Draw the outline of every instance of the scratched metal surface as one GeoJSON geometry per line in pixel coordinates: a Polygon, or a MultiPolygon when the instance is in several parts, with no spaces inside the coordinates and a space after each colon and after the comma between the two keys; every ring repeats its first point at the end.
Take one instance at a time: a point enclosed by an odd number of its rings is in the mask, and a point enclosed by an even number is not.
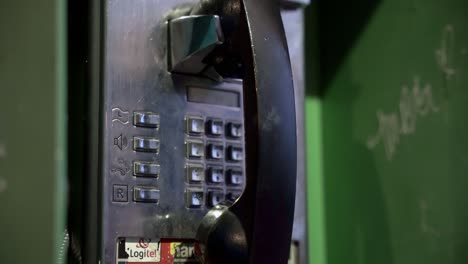
{"type": "MultiPolygon", "coordinates": [[[[102,202],[103,206],[102,224],[103,236],[103,263],[115,262],[117,238],[122,237],[173,238],[194,238],[199,224],[208,209],[187,209],[185,205],[185,145],[185,126],[184,117],[188,114],[242,121],[243,113],[242,108],[236,108],[201,104],[187,103],[185,88],[189,86],[222,89],[238,92],[242,99],[242,85],[238,80],[217,84],[206,79],[173,75],[167,71],[166,46],[167,41],[164,15],[183,1],[170,1],[144,0],[137,3],[124,0],[107,1],[105,12],[103,83],[104,92],[103,117],[104,126],[103,135],[103,165],[100,177],[103,182],[102,202]],[[160,175],[158,179],[144,178],[137,178],[132,175],[132,164],[133,160],[155,161],[160,164],[160,175]],[[132,122],[133,111],[150,111],[160,114],[160,130],[133,127],[132,122]],[[133,202],[132,186],[154,186],[161,191],[159,204],[133,202]],[[160,142],[160,153],[140,153],[133,151],[132,136],[149,136],[158,138],[160,142]],[[114,184],[128,186],[128,202],[121,203],[112,201],[114,184]],[[114,140],[118,140],[120,147],[114,144],[114,140]]],[[[243,162],[238,164],[245,170],[243,162]]]]}
{"type": "MultiPolygon", "coordinates": [[[[146,0],[137,4],[124,1],[108,1],[106,7],[106,22],[104,54],[104,90],[104,119],[106,123],[103,158],[106,162],[101,175],[104,181],[103,248],[105,263],[115,258],[116,239],[121,236],[170,237],[190,238],[194,236],[199,221],[207,210],[189,211],[183,207],[183,184],[184,145],[183,116],[188,112],[239,120],[243,112],[218,107],[212,108],[206,106],[187,104],[185,101],[183,85],[174,85],[174,81],[166,71],[165,27],[161,23],[164,14],[181,2],[146,0]],[[129,185],[129,200],[132,194],[130,188],[136,184],[149,184],[158,186],[161,191],[161,203],[157,206],[149,204],[112,203],[111,184],[129,185]],[[141,110],[159,112],[161,117],[161,127],[159,134],[147,129],[136,129],[131,124],[123,124],[118,121],[113,122],[112,110],[117,108],[129,113],[129,119],[133,110],[141,110]],[[123,177],[114,167],[119,165],[119,159],[124,160],[127,165],[131,165],[132,160],[151,158],[161,163],[161,176],[159,180],[132,179],[131,171],[125,172],[123,177]],[[131,149],[133,135],[155,135],[161,139],[161,151],[159,155],[134,153],[131,149]],[[121,135],[127,138],[127,149],[120,150],[112,142],[121,135]]],[[[303,146],[303,89],[302,11],[298,10],[284,12],[283,16],[291,54],[296,88],[298,123],[298,146],[303,146]]],[[[298,149],[298,190],[293,239],[300,242],[301,263],[306,263],[306,237],[304,159],[303,148],[298,149]]],[[[205,87],[214,85],[206,80],[179,80],[186,83],[196,83],[205,87]]],[[[225,85],[230,89],[239,91],[240,85],[233,83],[225,85]]]]}
{"type": "Polygon", "coordinates": [[[327,264],[379,263],[467,263],[468,230],[466,226],[468,219],[468,177],[468,128],[466,115],[468,102],[468,2],[464,0],[434,1],[382,1],[359,1],[345,4],[341,1],[322,1],[319,7],[320,78],[322,97],[322,124],[321,128],[323,153],[323,176],[325,195],[325,209],[327,264]]]}

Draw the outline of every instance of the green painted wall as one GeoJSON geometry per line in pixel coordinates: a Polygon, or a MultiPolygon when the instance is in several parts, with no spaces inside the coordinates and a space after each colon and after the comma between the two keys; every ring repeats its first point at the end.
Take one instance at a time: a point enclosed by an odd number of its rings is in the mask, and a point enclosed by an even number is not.
{"type": "Polygon", "coordinates": [[[308,144],[308,172],[311,263],[347,264],[426,263],[468,263],[468,124],[467,120],[468,104],[468,0],[409,0],[355,1],[318,1],[316,7],[308,10],[307,32],[313,36],[308,38],[308,47],[312,47],[308,55],[308,82],[309,94],[307,110],[308,144]]]}
{"type": "Polygon", "coordinates": [[[0,263],[56,263],[60,240],[63,235],[65,223],[65,173],[66,157],[65,134],[66,122],[65,37],[65,0],[39,0],[35,1],[7,0],[0,3],[0,158],[0,263]]]}

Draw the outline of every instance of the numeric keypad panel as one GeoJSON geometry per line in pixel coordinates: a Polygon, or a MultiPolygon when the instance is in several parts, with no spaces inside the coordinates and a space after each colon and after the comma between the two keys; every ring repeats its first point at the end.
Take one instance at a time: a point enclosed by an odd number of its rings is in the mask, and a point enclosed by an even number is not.
{"type": "Polygon", "coordinates": [[[193,199],[186,198],[186,207],[190,209],[210,208],[225,200],[227,196],[231,198],[242,193],[245,181],[245,176],[243,170],[244,158],[243,129],[242,122],[238,120],[224,120],[219,117],[205,117],[200,114],[188,114],[185,118],[186,130],[184,142],[186,149],[186,162],[185,167],[187,172],[186,179],[186,195],[191,194],[193,189],[197,188],[197,192],[198,196],[201,200],[201,205],[194,206],[193,199]]]}
{"type": "MultiPolygon", "coordinates": [[[[226,78],[218,82],[200,76],[169,73],[152,48],[144,43],[136,41],[141,44],[137,53],[141,55],[141,51],[156,55],[142,64],[123,64],[111,58],[104,63],[102,89],[102,110],[99,115],[101,121],[98,141],[100,150],[97,158],[101,164],[99,168],[99,203],[102,208],[102,238],[105,243],[104,248],[109,256],[116,256],[115,241],[124,236],[138,237],[195,238],[198,227],[210,208],[225,200],[236,200],[242,193],[246,184],[244,129],[243,86],[241,80],[226,78]],[[240,173],[230,175],[232,168],[240,173]]],[[[152,25],[147,31],[159,34],[161,43],[167,43],[164,26],[156,29],[152,25]]],[[[134,50],[127,50],[117,56],[134,57],[134,50]]],[[[111,49],[106,50],[115,52],[126,45],[112,45],[111,49]]]]}

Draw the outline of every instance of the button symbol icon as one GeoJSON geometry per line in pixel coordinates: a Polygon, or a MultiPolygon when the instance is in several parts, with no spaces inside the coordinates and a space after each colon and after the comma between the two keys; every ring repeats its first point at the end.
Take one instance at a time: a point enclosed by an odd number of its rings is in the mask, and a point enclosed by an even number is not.
{"type": "Polygon", "coordinates": [[[130,167],[125,160],[121,159],[118,159],[117,161],[118,165],[115,167],[111,169],[111,173],[114,174],[121,174],[119,175],[124,176],[130,171],[130,167]]]}
{"type": "Polygon", "coordinates": [[[114,145],[118,147],[121,150],[123,150],[123,148],[126,148],[128,144],[128,141],[126,137],[121,134],[116,138],[114,138],[114,145]]]}
{"type": "Polygon", "coordinates": [[[124,125],[128,124],[129,122],[129,112],[118,107],[112,109],[112,125],[114,122],[118,122],[124,125]]]}
{"type": "Polygon", "coordinates": [[[116,202],[127,202],[128,200],[128,186],[126,185],[113,185],[113,201],[116,202]]]}

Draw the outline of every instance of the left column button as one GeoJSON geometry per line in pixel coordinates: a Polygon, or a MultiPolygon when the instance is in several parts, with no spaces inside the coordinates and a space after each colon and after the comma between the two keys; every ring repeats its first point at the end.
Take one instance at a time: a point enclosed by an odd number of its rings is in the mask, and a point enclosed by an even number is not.
{"type": "Polygon", "coordinates": [[[158,114],[151,112],[134,112],[133,119],[133,124],[138,127],[157,128],[159,128],[160,120],[160,118],[158,114]]]}
{"type": "Polygon", "coordinates": [[[143,137],[135,136],[133,139],[133,148],[135,151],[142,152],[151,152],[158,153],[159,151],[159,140],[155,138],[151,137],[143,137]]]}
{"type": "Polygon", "coordinates": [[[158,177],[160,172],[160,165],[156,163],[152,162],[134,161],[133,166],[133,172],[134,176],[139,177],[158,177]]]}
{"type": "Polygon", "coordinates": [[[133,191],[134,197],[134,201],[137,202],[147,202],[156,203],[159,201],[160,197],[159,190],[153,187],[148,187],[136,186],[133,191]]]}

